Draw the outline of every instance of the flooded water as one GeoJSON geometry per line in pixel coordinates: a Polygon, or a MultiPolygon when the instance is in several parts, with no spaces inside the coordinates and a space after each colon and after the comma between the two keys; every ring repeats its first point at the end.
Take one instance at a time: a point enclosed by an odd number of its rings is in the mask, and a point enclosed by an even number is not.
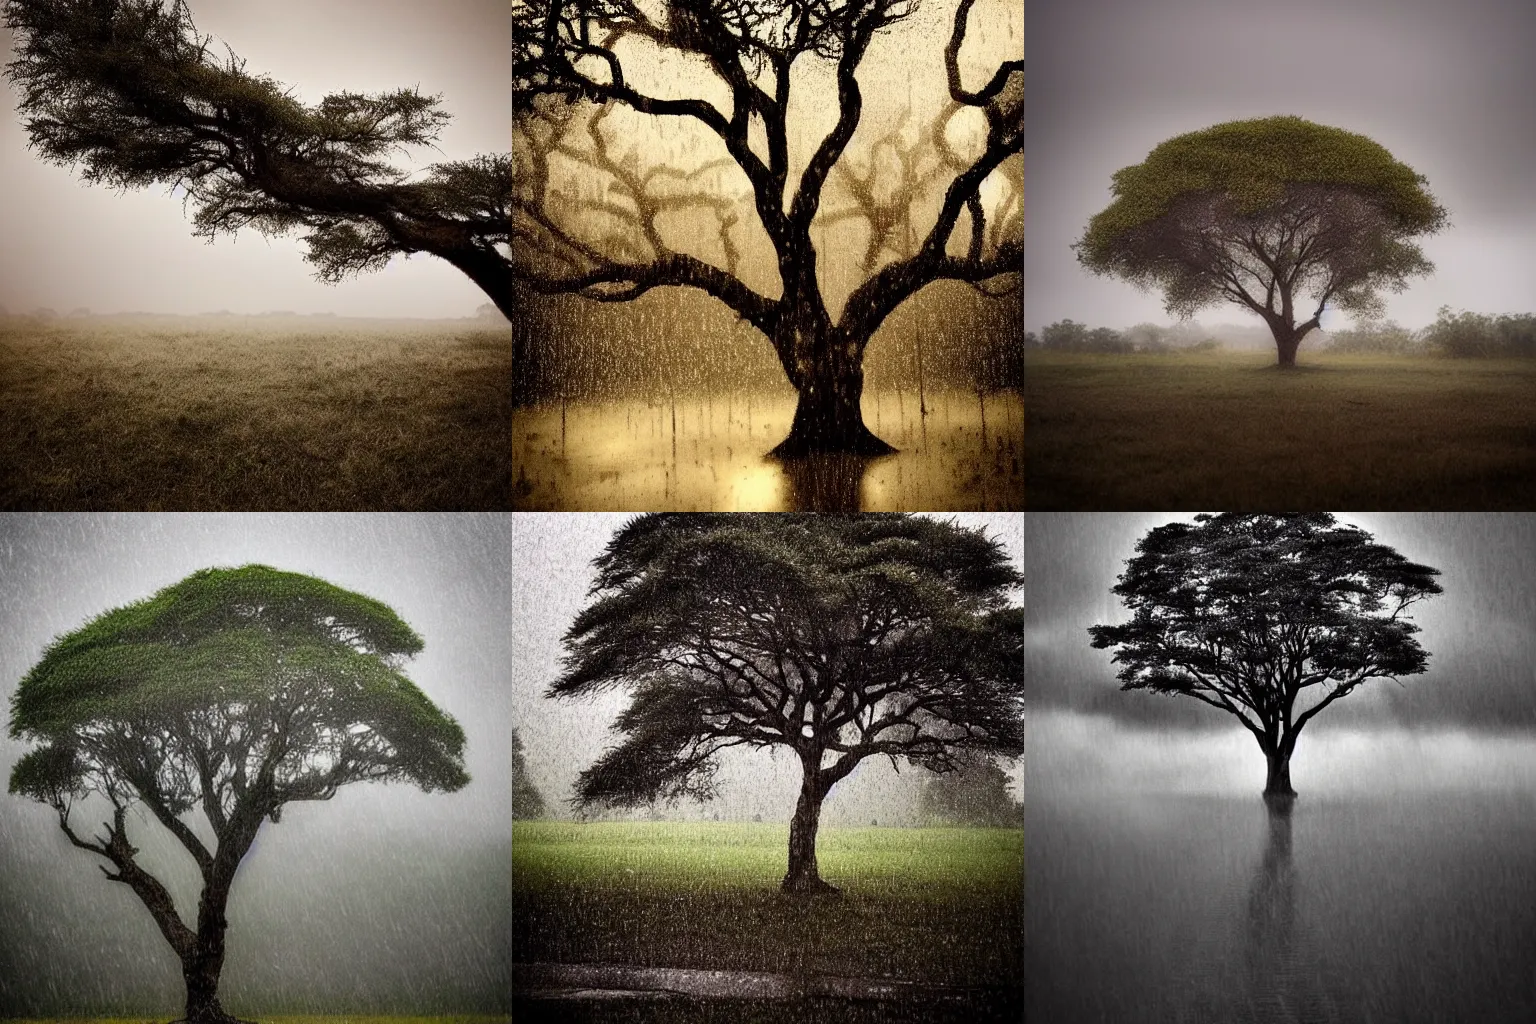
{"type": "Polygon", "coordinates": [[[1032,793],[1026,803],[1026,1013],[1029,1020],[1113,1022],[1251,1022],[1255,1024],[1536,1022],[1536,795],[1439,793],[1381,800],[1309,797],[1304,793],[1289,818],[1271,817],[1258,797],[1102,795],[1044,801],[1032,793]]]}
{"type": "Polygon", "coordinates": [[[884,510],[1022,510],[1023,409],[1018,395],[945,392],[926,395],[927,417],[921,415],[916,394],[868,391],[863,404],[866,425],[900,451],[871,461],[837,456],[785,465],[764,455],[788,434],[794,410],[793,394],[766,399],[744,395],[678,399],[677,403],[633,401],[549,403],[517,411],[513,426],[516,508],[531,510],[869,511],[884,510]]]}

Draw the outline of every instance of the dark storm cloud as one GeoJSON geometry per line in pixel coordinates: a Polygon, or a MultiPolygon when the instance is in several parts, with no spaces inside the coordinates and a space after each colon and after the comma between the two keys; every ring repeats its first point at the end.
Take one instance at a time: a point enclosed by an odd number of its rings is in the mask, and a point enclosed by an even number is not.
{"type": "MultiPolygon", "coordinates": [[[[1388,301],[1388,313],[1410,327],[1423,326],[1442,303],[1491,313],[1529,311],[1536,272],[1529,241],[1536,232],[1536,192],[1529,169],[1536,164],[1536,65],[1529,53],[1536,36],[1536,6],[1521,0],[1309,0],[1281,5],[1254,0],[1033,0],[1029,14],[1029,216],[1026,246],[1027,325],[1033,329],[1062,318],[1121,327],[1143,320],[1167,321],[1160,298],[1080,270],[1070,249],[1092,215],[1108,204],[1111,173],[1141,160],[1162,139],[1227,120],[1287,113],[1366,134],[1428,178],[1430,189],[1450,212],[1451,227],[1424,244],[1439,270],[1388,301]]],[[[1244,320],[1235,306],[1201,313],[1210,322],[1244,320]]]]}
{"type": "MultiPolygon", "coordinates": [[[[1404,679],[1402,686],[1378,680],[1329,708],[1325,718],[1332,723],[1536,731],[1536,536],[1536,514],[1339,513],[1341,519],[1361,526],[1408,558],[1439,568],[1445,593],[1414,607],[1412,616],[1423,628],[1418,640],[1431,654],[1429,672],[1404,679]]],[[[1089,647],[1088,625],[1124,621],[1128,616],[1110,591],[1137,541],[1155,524],[1190,519],[1192,514],[1095,514],[1035,513],[1027,517],[1025,546],[1028,563],[1026,685],[1031,708],[1105,715],[1132,724],[1232,729],[1231,717],[1190,699],[1119,690],[1109,653],[1089,647]]]]}
{"type": "MultiPolygon", "coordinates": [[[[240,313],[285,310],[359,316],[457,317],[470,315],[486,298],[465,276],[437,258],[397,258],[384,270],[333,286],[318,283],[297,238],[264,239],[250,230],[209,246],[195,237],[179,202],[160,188],[124,193],[82,185],[73,170],[43,164],[27,147],[26,133],[15,112],[15,89],[7,82],[0,96],[0,235],[0,303],[14,313],[46,305],[62,313],[81,305],[102,313],[132,310],[187,314],[225,309],[240,313]]],[[[247,60],[250,73],[271,75],[308,104],[338,91],[375,92],[407,87],[442,96],[443,109],[454,117],[435,148],[392,157],[401,166],[415,167],[509,149],[510,21],[504,0],[190,0],[197,27],[247,60]]],[[[11,33],[0,24],[0,63],[12,58],[11,33]]]]}
{"type": "MultiPolygon", "coordinates": [[[[425,647],[404,669],[429,698],[463,725],[470,784],[458,793],[424,793],[406,784],[347,785],[330,801],[288,807],[279,823],[264,825],[237,878],[230,908],[229,954],[223,986],[227,1002],[268,1012],[504,1010],[510,986],[510,820],[510,554],[507,519],[495,514],[11,514],[0,515],[0,695],[6,699],[53,639],[107,610],[148,596],[199,568],[257,562],[313,575],[387,603],[422,637],[425,647]]],[[[181,975],[174,956],[135,897],[100,877],[96,857],[68,846],[50,810],[29,800],[0,796],[0,1017],[157,1013],[178,1005],[181,975]]],[[[165,862],[172,891],[185,901],[196,896],[190,860],[182,856],[165,862]]],[[[135,819],[129,829],[148,857],[166,856],[157,826],[135,819]]],[[[4,777],[29,745],[0,736],[0,772],[4,777]]]]}

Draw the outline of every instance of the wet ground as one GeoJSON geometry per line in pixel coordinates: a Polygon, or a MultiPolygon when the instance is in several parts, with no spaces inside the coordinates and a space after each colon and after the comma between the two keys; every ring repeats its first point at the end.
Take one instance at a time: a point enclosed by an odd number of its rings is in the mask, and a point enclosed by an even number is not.
{"type": "Polygon", "coordinates": [[[1026,815],[1026,1013],[1029,1020],[1120,1022],[1252,1022],[1256,1024],[1528,1022],[1536,1019],[1536,796],[1446,793],[1380,800],[1309,798],[1304,792],[1289,820],[1271,818],[1258,798],[1178,796],[1086,797],[1053,802],[1031,794],[1026,815]]]}
{"type": "Polygon", "coordinates": [[[794,410],[793,396],[768,400],[741,395],[661,401],[548,403],[515,411],[513,423],[515,508],[530,510],[705,510],[732,511],[1023,510],[1023,407],[1017,395],[951,392],[926,394],[922,416],[916,394],[890,391],[865,393],[864,420],[871,430],[898,449],[896,454],[871,460],[830,457],[785,463],[764,456],[787,435],[794,410]]]}

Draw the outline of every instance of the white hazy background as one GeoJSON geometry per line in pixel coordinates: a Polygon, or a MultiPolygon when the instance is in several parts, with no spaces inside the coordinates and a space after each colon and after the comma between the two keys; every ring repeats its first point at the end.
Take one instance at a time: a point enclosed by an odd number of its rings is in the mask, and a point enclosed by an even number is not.
{"type": "MultiPolygon", "coordinates": [[[[97,313],[136,311],[175,313],[292,311],[350,316],[439,318],[469,316],[488,299],[462,273],[431,256],[396,257],[386,269],[332,286],[315,281],[298,237],[265,238],[251,230],[208,244],[194,237],[180,201],[161,188],[124,193],[81,185],[71,169],[45,164],[27,149],[27,136],[15,109],[15,89],[6,81],[0,113],[0,239],[5,240],[0,275],[0,304],[14,314],[46,306],[62,314],[83,306],[97,313]]],[[[442,97],[442,108],[454,115],[437,146],[398,157],[396,165],[422,169],[430,164],[509,150],[510,25],[504,0],[206,0],[191,0],[197,27],[247,60],[247,72],[272,75],[308,104],[337,91],[377,92],[410,86],[442,97]]],[[[0,62],[13,59],[11,33],[0,25],[0,62]]]]}
{"type": "MultiPolygon", "coordinates": [[[[1082,270],[1070,248],[1095,214],[1109,204],[1112,173],[1143,160],[1158,142],[1230,120],[1288,113],[1369,136],[1428,179],[1429,188],[1450,214],[1450,227],[1422,244],[1438,271],[1387,297],[1387,316],[1412,329],[1432,322],[1440,305],[1492,314],[1536,311],[1536,194],[1529,169],[1536,163],[1536,65],[1529,53],[1536,36],[1536,6],[1524,0],[1311,0],[1283,4],[1244,0],[1031,0],[1028,53],[1029,210],[1026,243],[1026,325],[1031,331],[1065,318],[1112,328],[1170,321],[1159,296],[1082,270]]],[[[1201,312],[1204,323],[1262,323],[1230,303],[1201,312]]],[[[1347,327],[1351,319],[1335,312],[1324,317],[1324,329],[1347,327]]]]}

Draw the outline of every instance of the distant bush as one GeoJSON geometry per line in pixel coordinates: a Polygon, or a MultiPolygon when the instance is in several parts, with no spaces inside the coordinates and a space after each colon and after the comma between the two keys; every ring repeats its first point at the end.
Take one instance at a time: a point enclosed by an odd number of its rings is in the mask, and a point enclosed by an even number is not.
{"type": "Polygon", "coordinates": [[[1068,319],[1045,326],[1037,339],[1032,333],[1026,335],[1026,348],[1036,348],[1054,351],[1105,354],[1123,354],[1135,352],[1164,353],[1213,350],[1221,347],[1220,342],[1208,337],[1195,338],[1191,328],[1184,324],[1171,329],[1144,322],[1120,332],[1106,327],[1092,328],[1068,319]]]}
{"type": "Polygon", "coordinates": [[[1368,354],[1403,355],[1423,352],[1425,346],[1416,334],[1393,321],[1381,323],[1368,323],[1352,329],[1333,332],[1323,350],[1330,353],[1347,354],[1368,354]]]}
{"type": "Polygon", "coordinates": [[[1453,313],[1447,305],[1438,310],[1437,320],[1424,331],[1424,341],[1435,351],[1454,358],[1501,357],[1536,357],[1536,315],[1529,314],[1492,316],[1464,311],[1453,313]]]}

